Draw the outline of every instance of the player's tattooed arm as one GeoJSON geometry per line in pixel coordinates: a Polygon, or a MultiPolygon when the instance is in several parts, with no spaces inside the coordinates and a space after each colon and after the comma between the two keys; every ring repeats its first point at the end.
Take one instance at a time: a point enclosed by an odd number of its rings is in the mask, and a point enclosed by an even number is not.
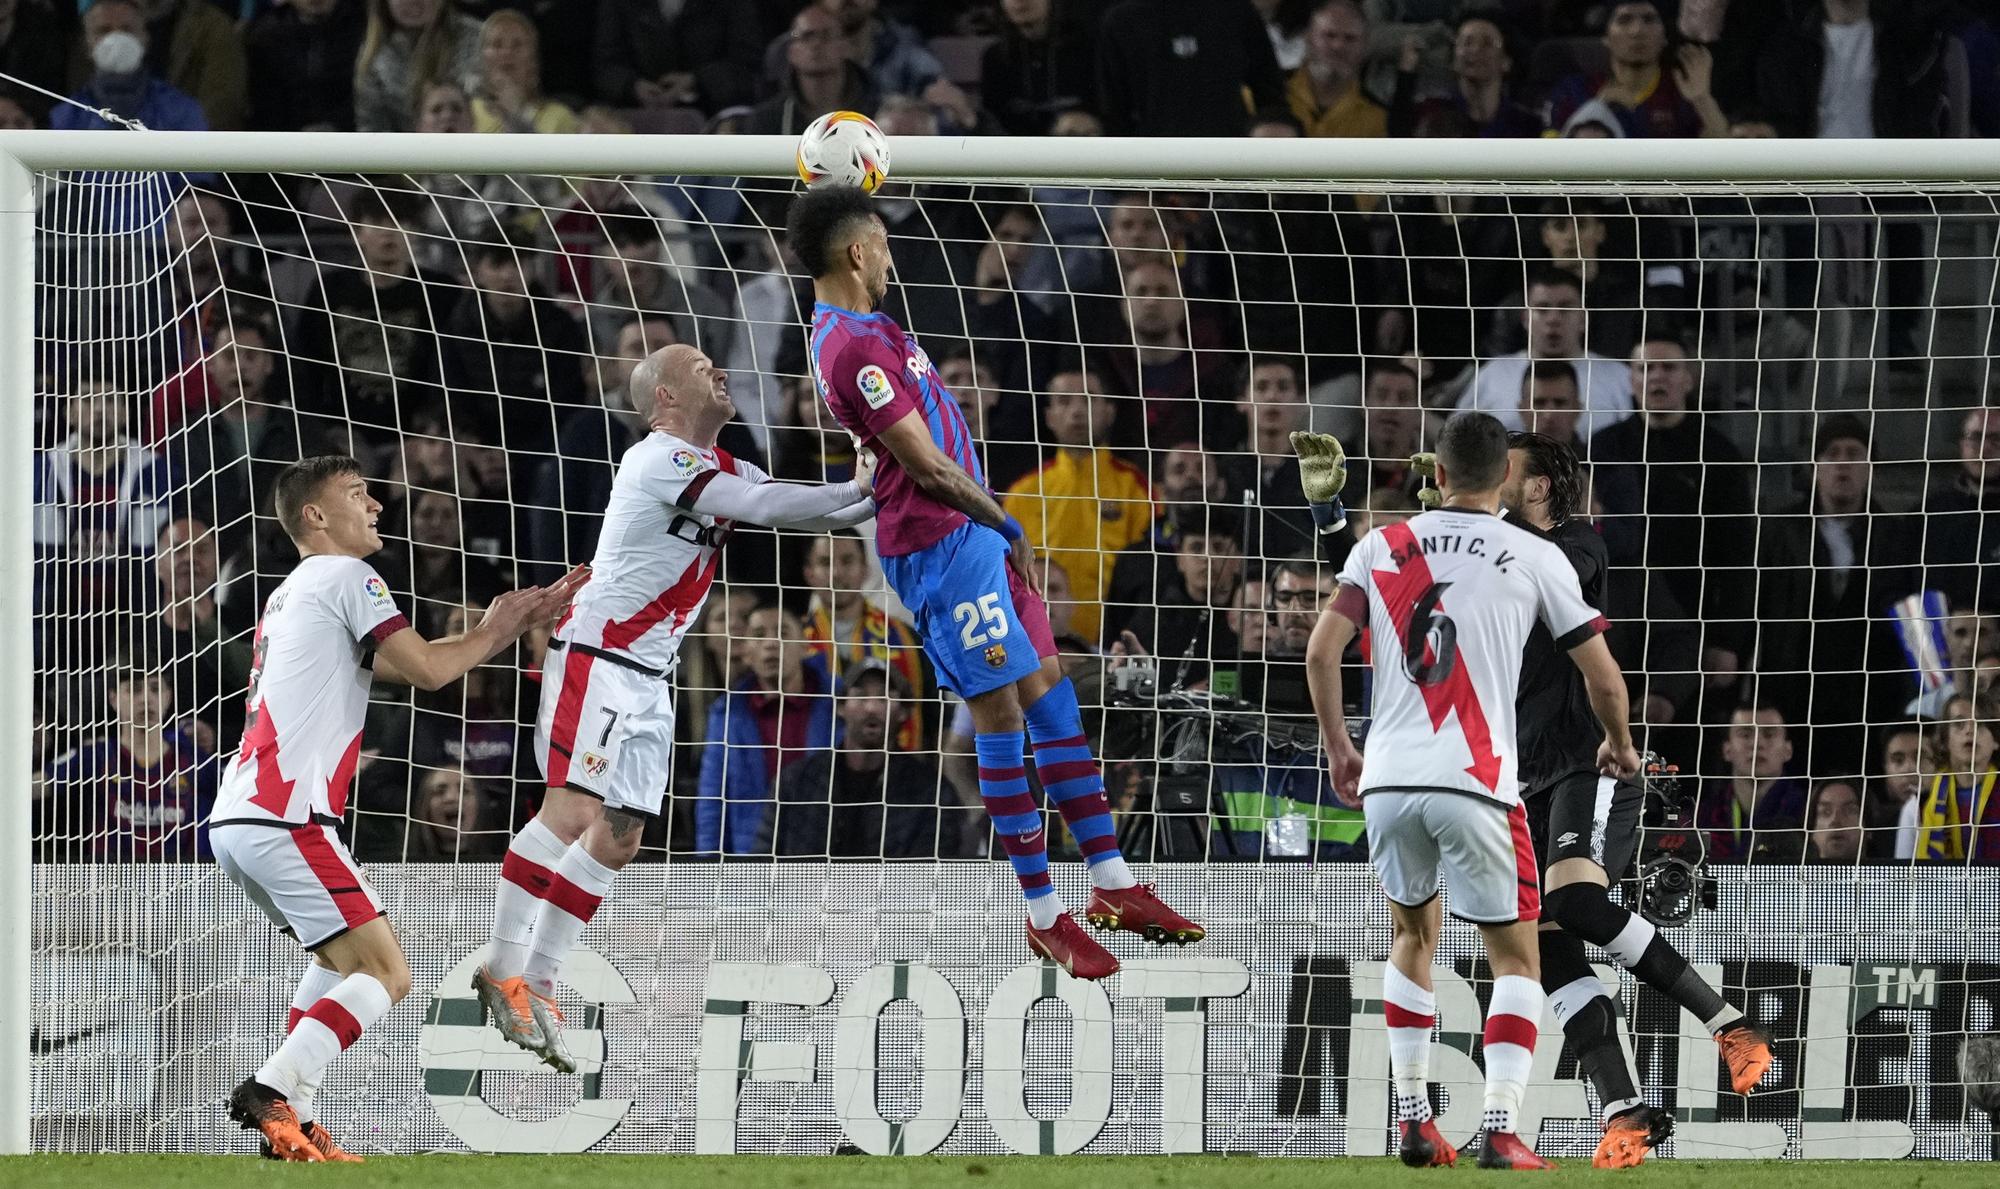
{"type": "Polygon", "coordinates": [[[878,438],[918,487],[941,502],[963,513],[978,523],[1005,532],[1010,520],[991,495],[961,467],[938,447],[920,413],[913,411],[879,432],[878,438]]]}

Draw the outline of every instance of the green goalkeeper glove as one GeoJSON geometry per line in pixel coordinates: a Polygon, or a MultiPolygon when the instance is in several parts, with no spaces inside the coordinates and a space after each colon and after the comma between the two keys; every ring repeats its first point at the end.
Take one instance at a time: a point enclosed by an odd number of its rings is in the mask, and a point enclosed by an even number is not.
{"type": "Polygon", "coordinates": [[[1419,504],[1427,510],[1439,508],[1442,503],[1442,492],[1435,484],[1436,474],[1436,457],[1434,453],[1425,452],[1410,456],[1410,466],[1424,478],[1424,483],[1417,494],[1419,504]]]}
{"type": "Polygon", "coordinates": [[[1337,531],[1346,525],[1346,516],[1339,497],[1347,482],[1344,449],[1335,436],[1294,430],[1289,437],[1300,463],[1301,485],[1317,527],[1322,534],[1337,531]]]}

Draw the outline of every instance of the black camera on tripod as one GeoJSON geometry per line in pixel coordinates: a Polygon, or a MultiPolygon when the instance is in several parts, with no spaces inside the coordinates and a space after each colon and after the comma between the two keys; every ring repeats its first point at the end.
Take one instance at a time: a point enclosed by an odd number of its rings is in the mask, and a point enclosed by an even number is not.
{"type": "Polygon", "coordinates": [[[1698,907],[1713,910],[1716,906],[1716,886],[1705,865],[1705,845],[1695,821],[1695,796],[1683,789],[1679,768],[1649,751],[1641,757],[1641,778],[1646,798],[1642,819],[1640,845],[1634,870],[1624,879],[1625,902],[1656,927],[1677,927],[1690,923],[1698,907]]]}

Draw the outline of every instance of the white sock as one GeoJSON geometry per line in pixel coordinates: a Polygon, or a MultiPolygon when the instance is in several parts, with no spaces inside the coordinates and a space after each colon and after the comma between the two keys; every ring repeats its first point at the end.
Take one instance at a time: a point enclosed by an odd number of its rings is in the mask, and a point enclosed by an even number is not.
{"type": "Polygon", "coordinates": [[[617,874],[588,855],[581,839],[566,850],[554,871],[555,878],[535,920],[529,956],[523,972],[530,986],[545,996],[553,994],[555,979],[568,953],[576,944],[617,874]]]}
{"type": "Polygon", "coordinates": [[[1122,855],[1114,855],[1089,865],[1089,874],[1094,887],[1105,890],[1120,890],[1136,886],[1137,881],[1122,855]]]}
{"type": "Polygon", "coordinates": [[[549,874],[559,865],[567,846],[537,816],[512,839],[503,863],[497,885],[488,973],[498,980],[522,975],[527,963],[536,921],[549,884],[549,874]]]}
{"type": "Polygon", "coordinates": [[[1535,980],[1516,975],[1496,977],[1484,1030],[1484,1055],[1486,1067],[1486,1089],[1484,1105],[1484,1126],[1491,1131],[1513,1132],[1533,1060],[1533,1052],[1544,1002],[1544,992],[1535,980]]]}
{"type": "Polygon", "coordinates": [[[1419,1123],[1432,1117],[1428,1094],[1428,1051],[1435,1018],[1435,992],[1420,986],[1390,963],[1384,966],[1384,1000],[1388,1029],[1388,1041],[1400,1120],[1419,1123]]]}
{"type": "MultiPolygon", "coordinates": [[[[307,1010],[343,981],[343,976],[337,971],[310,959],[291,1000],[286,1030],[288,1036],[295,1029],[307,1010]]],[[[313,1103],[319,1087],[320,1075],[315,1073],[310,1079],[301,1079],[297,1093],[288,1099],[301,1123],[311,1122],[314,1117],[313,1103]]]]}
{"type": "Polygon", "coordinates": [[[387,1012],[392,1004],[384,986],[371,975],[357,972],[349,975],[314,1003],[283,1043],[254,1076],[258,1082],[291,1100],[307,1082],[316,1085],[326,1066],[387,1012]]]}
{"type": "Polygon", "coordinates": [[[1027,899],[1026,903],[1030,922],[1037,930],[1045,930],[1052,927],[1064,913],[1064,906],[1059,896],[1052,894],[1027,899]]]}

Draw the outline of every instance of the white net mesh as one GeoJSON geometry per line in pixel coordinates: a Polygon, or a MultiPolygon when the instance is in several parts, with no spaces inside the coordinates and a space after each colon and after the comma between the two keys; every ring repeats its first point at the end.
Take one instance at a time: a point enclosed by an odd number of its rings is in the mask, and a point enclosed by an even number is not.
{"type": "MultiPolygon", "coordinates": [[[[1213,985],[1187,963],[1123,993],[1101,1026],[1084,991],[1065,1015],[1023,974],[1018,893],[989,853],[967,723],[938,687],[865,542],[741,530],[678,671],[678,746],[666,809],[583,943],[565,1003],[603,1042],[580,1084],[488,1052],[463,977],[487,932],[497,859],[542,796],[529,746],[543,643],[533,639],[435,695],[376,686],[347,832],[405,938],[419,991],[334,1067],[321,1114],[359,1149],[742,1150],[1179,1150],[1380,1152],[1389,1132],[1377,969],[1388,939],[1354,815],[1326,789],[1296,657],[1352,535],[1315,539],[1285,435],[1310,426],[1347,442],[1355,531],[1411,513],[1421,481],[1408,462],[1451,408],[1477,406],[1575,443],[1593,465],[1590,511],[1612,555],[1606,600],[1645,742],[1688,774],[1721,895],[1674,939],[1779,1043],[1779,1068],[1749,1103],[1729,1094],[1700,1025],[1625,977],[1625,1018],[1648,1097],[1681,1115],[1680,1155],[1990,1155],[1994,1122],[1969,1095],[1960,1042],[1997,1028],[2000,798],[1990,798],[2000,707],[1985,694],[2000,650],[1990,487],[2000,430],[1987,416],[1997,220],[1990,192],[1969,186],[1164,185],[1134,189],[1078,178],[893,187],[879,198],[898,272],[886,309],[920,340],[968,415],[994,488],[1055,563],[1053,612],[1129,855],[1208,928],[1213,985]],[[840,1089],[862,1051],[831,1003],[880,963],[896,997],[971,1021],[964,1100],[937,1098],[949,1061],[917,1058],[918,1013],[898,1002],[881,1023],[872,1108],[840,1089]],[[724,758],[752,748],[767,651],[810,728],[748,788],[724,758]],[[899,672],[911,695],[864,707],[830,692],[868,658],[899,672]],[[1189,1094],[1173,1023],[1205,1000],[1206,1084],[1189,1094]],[[872,728],[887,736],[856,780],[815,740],[872,728]],[[1028,1021],[1022,1109],[1006,1066],[1017,1002],[1028,1021]],[[726,963],[794,964],[742,991],[726,963]]],[[[632,365],[665,342],[692,342],[729,370],[739,413],[721,445],[787,479],[844,480],[855,457],[805,375],[810,290],[780,256],[788,184],[748,178],[62,174],[41,177],[36,475],[35,1142],[46,1149],[238,1149],[221,1100],[277,1040],[300,960],[208,862],[198,823],[241,730],[257,608],[297,559],[272,516],[272,476],[303,453],[353,452],[387,509],[378,571],[427,637],[451,632],[492,595],[589,561],[617,457],[643,431],[623,396],[632,365]]],[[[1548,1154],[1589,1150],[1592,1109],[1550,1023],[1538,1057],[1548,1154]]],[[[1475,939],[1451,925],[1444,1044],[1476,1055],[1475,939]]],[[[1477,1094],[1461,1086],[1450,1126],[1475,1126],[1477,1094]]],[[[1058,864],[1058,887],[1080,903],[1082,864],[1058,864]]],[[[1051,816],[1057,859],[1077,853],[1051,816]]]]}

